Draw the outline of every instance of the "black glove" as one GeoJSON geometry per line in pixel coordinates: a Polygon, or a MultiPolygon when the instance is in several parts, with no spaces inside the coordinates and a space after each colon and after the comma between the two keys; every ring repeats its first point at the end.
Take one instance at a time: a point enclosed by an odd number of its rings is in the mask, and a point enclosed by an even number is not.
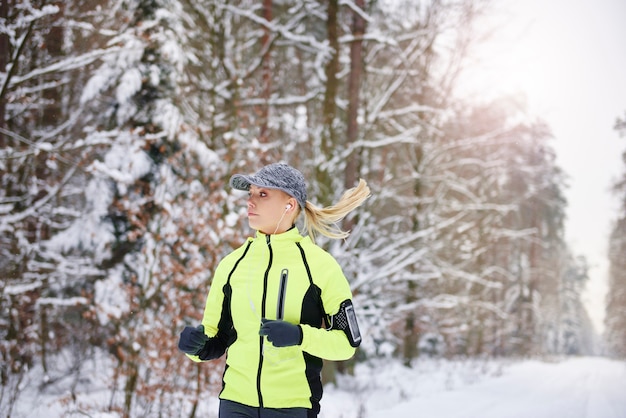
{"type": "Polygon", "coordinates": [[[184,328],[180,335],[178,346],[179,349],[184,352],[191,355],[197,355],[201,352],[205,345],[209,341],[209,337],[204,333],[204,325],[200,325],[195,328],[188,326],[184,328]]]}
{"type": "Polygon", "coordinates": [[[262,319],[262,325],[258,335],[267,336],[268,341],[272,342],[275,347],[284,347],[298,345],[302,343],[303,336],[301,327],[282,320],[274,320],[262,319]]]}

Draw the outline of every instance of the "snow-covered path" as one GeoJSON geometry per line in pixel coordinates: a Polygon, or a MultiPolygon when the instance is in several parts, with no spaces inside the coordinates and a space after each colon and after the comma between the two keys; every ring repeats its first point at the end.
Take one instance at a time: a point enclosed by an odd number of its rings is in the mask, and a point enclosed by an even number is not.
{"type": "MultiPolygon", "coordinates": [[[[597,357],[571,357],[556,361],[499,359],[495,360],[479,359],[452,360],[434,359],[417,359],[411,368],[404,367],[398,359],[376,358],[356,365],[354,376],[338,375],[338,384],[325,386],[320,418],[626,418],[626,362],[597,357]]],[[[40,393],[37,385],[29,384],[12,416],[18,418],[42,417],[53,418],[84,416],[103,418],[116,418],[122,415],[111,412],[102,412],[110,396],[109,391],[95,391],[85,394],[76,405],[68,404],[67,389],[62,384],[45,393],[40,393]]],[[[217,417],[218,400],[213,394],[203,398],[199,417],[217,417]]],[[[146,417],[160,416],[158,412],[146,410],[141,416],[146,417]]],[[[181,410],[180,417],[189,415],[181,410]]]]}
{"type": "Polygon", "coordinates": [[[368,418],[417,417],[455,418],[468,417],[493,418],[553,418],[557,417],[578,418],[626,418],[626,363],[600,358],[573,358],[557,363],[530,361],[514,365],[505,369],[502,376],[489,378],[460,389],[434,393],[423,397],[419,397],[389,409],[368,411],[368,418]]]}
{"type": "Polygon", "coordinates": [[[626,362],[597,357],[573,357],[552,361],[530,360],[515,362],[508,360],[492,361],[469,360],[462,362],[455,362],[431,360],[419,361],[410,369],[391,361],[381,360],[377,366],[357,367],[355,376],[340,382],[337,387],[330,386],[325,391],[320,418],[551,418],[626,418],[626,362]]]}

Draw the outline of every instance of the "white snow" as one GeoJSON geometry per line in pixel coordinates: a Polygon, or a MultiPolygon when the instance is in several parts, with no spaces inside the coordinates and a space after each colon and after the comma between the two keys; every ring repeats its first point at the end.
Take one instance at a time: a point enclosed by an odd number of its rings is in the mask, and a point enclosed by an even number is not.
{"type": "Polygon", "coordinates": [[[115,274],[110,274],[107,279],[96,282],[95,287],[95,301],[97,308],[96,310],[100,323],[105,324],[109,321],[109,317],[120,318],[122,314],[129,310],[129,305],[123,289],[123,280],[117,268],[115,274]]]}
{"type": "Polygon", "coordinates": [[[384,418],[407,417],[464,418],[622,418],[626,417],[626,362],[596,357],[573,358],[554,361],[527,360],[514,362],[510,360],[494,361],[468,360],[464,362],[439,361],[431,360],[417,362],[410,369],[393,362],[384,367],[385,361],[379,361],[377,367],[358,365],[355,378],[342,377],[338,385],[326,389],[320,418],[384,418]]]}
{"type": "MultiPolygon", "coordinates": [[[[396,418],[400,417],[461,418],[626,418],[626,362],[598,357],[574,357],[546,360],[487,360],[473,359],[459,360],[421,359],[414,362],[411,368],[405,367],[398,360],[381,357],[356,365],[354,376],[339,375],[337,385],[326,385],[319,418],[396,418]]],[[[44,416],[51,418],[74,416],[111,417],[119,415],[104,412],[111,396],[107,382],[111,382],[110,361],[97,356],[84,363],[78,386],[67,387],[71,382],[61,379],[43,392],[39,390],[43,372],[36,367],[25,380],[25,388],[11,417],[17,418],[44,416]],[[75,403],[68,400],[70,390],[77,395],[75,403]]],[[[198,411],[201,417],[217,418],[218,401],[215,394],[205,393],[201,398],[198,411]]],[[[142,416],[155,418],[159,412],[146,410],[142,416]]],[[[218,378],[213,389],[217,392],[221,383],[218,378]]],[[[177,371],[172,369],[173,379],[177,371]]]]}

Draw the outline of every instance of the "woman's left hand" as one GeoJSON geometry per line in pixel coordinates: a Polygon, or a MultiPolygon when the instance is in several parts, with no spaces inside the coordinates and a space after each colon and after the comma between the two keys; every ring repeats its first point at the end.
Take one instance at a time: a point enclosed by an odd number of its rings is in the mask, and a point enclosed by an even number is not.
{"type": "Polygon", "coordinates": [[[258,334],[266,337],[276,347],[287,347],[301,344],[303,336],[302,331],[299,325],[295,325],[282,320],[274,320],[262,319],[262,324],[258,334]]]}

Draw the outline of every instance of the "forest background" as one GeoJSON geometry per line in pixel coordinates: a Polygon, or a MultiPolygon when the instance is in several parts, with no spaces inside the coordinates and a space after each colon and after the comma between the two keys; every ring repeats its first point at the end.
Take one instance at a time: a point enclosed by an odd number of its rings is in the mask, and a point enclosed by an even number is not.
{"type": "MultiPolygon", "coordinates": [[[[456,82],[466,69],[471,48],[493,33],[483,23],[491,5],[485,0],[425,1],[200,1],[181,0],[3,1],[0,6],[0,275],[0,414],[9,416],[27,385],[51,392],[61,381],[71,389],[59,394],[59,403],[85,411],[113,411],[125,416],[195,416],[201,394],[218,390],[222,362],[197,365],[184,359],[175,347],[181,327],[199,321],[215,264],[246,237],[245,197],[226,186],[231,173],[255,171],[267,162],[286,161],[305,172],[312,202],[327,205],[363,177],[372,189],[372,199],[343,225],[353,231],[348,241],[320,243],[338,259],[351,283],[365,340],[354,362],[387,356],[401,359],[409,368],[416,357],[516,357],[597,353],[599,345],[581,299],[588,271],[585,259],[573,253],[564,239],[564,174],[555,162],[549,126],[508,97],[467,99],[457,94],[456,82]],[[106,392],[103,403],[88,403],[81,396],[97,387],[106,392]],[[102,371],[103,387],[87,371],[95,367],[102,371]]],[[[626,175],[614,188],[623,205],[610,239],[610,271],[603,354],[626,358],[626,175]]],[[[326,381],[351,370],[351,362],[326,364],[326,381]]],[[[626,119],[617,119],[615,130],[626,133],[626,119]]]]}

